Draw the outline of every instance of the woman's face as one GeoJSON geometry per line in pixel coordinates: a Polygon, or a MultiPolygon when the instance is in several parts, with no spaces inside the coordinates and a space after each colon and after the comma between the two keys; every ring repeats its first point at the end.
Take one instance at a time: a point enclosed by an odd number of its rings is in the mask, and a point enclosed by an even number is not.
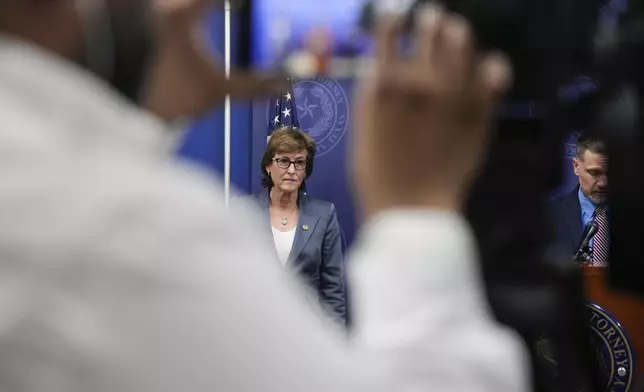
{"type": "Polygon", "coordinates": [[[266,167],[275,187],[284,192],[297,192],[306,176],[305,172],[307,161],[307,152],[304,150],[299,152],[289,153],[276,153],[271,164],[266,167]]]}

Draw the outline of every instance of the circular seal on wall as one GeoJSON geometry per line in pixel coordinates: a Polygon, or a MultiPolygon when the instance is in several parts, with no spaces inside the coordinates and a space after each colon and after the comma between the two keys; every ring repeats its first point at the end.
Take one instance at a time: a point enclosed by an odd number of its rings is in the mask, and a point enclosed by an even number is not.
{"type": "Polygon", "coordinates": [[[635,365],[632,344],[625,330],[612,314],[594,303],[588,303],[588,325],[591,331],[591,335],[592,343],[595,348],[601,374],[605,387],[605,391],[616,392],[628,392],[633,379],[635,365]]]}
{"type": "Polygon", "coordinates": [[[317,156],[322,156],[336,147],[347,131],[349,107],[347,97],[343,88],[336,80],[326,77],[316,77],[315,79],[299,80],[294,85],[294,91],[298,117],[301,128],[307,131],[310,136],[315,140],[318,148],[317,156]]]}
{"type": "MultiPolygon", "coordinates": [[[[347,130],[349,119],[349,106],[346,94],[341,85],[334,79],[320,76],[313,79],[300,80],[295,82],[293,87],[295,99],[295,106],[300,127],[305,131],[317,142],[317,157],[323,156],[337,146],[344,136],[347,130]]],[[[267,120],[268,115],[270,103],[267,107],[267,120]]]]}

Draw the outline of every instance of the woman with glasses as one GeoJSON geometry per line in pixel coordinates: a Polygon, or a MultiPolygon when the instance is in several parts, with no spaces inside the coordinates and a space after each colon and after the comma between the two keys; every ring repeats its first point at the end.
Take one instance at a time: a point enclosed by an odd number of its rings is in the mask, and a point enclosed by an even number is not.
{"type": "Polygon", "coordinates": [[[302,130],[290,126],[275,131],[271,136],[261,162],[262,182],[266,189],[253,197],[266,213],[266,218],[271,222],[265,228],[272,231],[276,253],[283,266],[301,277],[318,295],[323,308],[343,326],[346,321],[346,303],[343,258],[342,254],[340,229],[334,204],[330,202],[308,197],[304,191],[304,181],[312,175],[316,146],[314,140],[302,130]]]}

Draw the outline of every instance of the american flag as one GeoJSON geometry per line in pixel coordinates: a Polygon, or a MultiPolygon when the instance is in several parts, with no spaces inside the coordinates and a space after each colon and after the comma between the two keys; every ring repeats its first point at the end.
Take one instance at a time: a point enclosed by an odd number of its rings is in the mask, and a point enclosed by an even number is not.
{"type": "Polygon", "coordinates": [[[299,122],[297,112],[297,108],[295,104],[295,96],[293,90],[293,85],[291,80],[287,78],[289,87],[288,90],[279,95],[276,95],[271,98],[269,110],[269,121],[267,129],[267,136],[269,139],[274,130],[287,126],[299,127],[299,122]]]}

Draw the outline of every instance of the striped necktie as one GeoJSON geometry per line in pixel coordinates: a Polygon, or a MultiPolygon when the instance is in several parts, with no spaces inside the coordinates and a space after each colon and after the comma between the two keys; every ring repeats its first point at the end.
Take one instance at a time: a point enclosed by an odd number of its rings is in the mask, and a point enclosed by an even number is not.
{"type": "Polygon", "coordinates": [[[609,256],[609,231],[607,213],[605,206],[598,206],[595,211],[595,221],[599,227],[593,239],[593,249],[592,254],[593,261],[592,266],[603,267],[608,266],[609,256]]]}

